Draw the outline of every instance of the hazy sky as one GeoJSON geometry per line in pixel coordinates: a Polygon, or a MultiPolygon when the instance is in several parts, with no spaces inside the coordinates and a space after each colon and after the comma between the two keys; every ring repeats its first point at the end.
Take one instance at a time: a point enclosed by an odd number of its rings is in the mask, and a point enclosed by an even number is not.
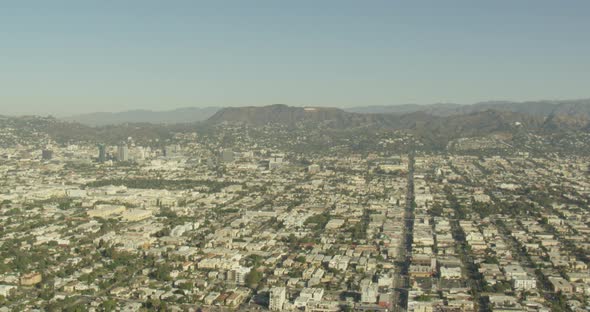
{"type": "Polygon", "coordinates": [[[546,0],[441,1],[349,0],[246,1],[242,0],[180,1],[171,0],[17,1],[0,0],[0,114],[30,113],[64,115],[96,111],[117,111],[140,108],[159,110],[190,106],[234,106],[282,103],[293,105],[353,106],[445,102],[469,103],[486,100],[524,100],[581,98],[590,97],[590,1],[546,0]]]}

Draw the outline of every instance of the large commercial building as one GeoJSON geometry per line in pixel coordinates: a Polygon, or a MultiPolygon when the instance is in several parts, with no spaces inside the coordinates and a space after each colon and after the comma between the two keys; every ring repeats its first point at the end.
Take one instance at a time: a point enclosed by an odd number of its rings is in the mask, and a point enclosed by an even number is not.
{"type": "Polygon", "coordinates": [[[129,155],[128,146],[125,144],[123,143],[119,145],[117,151],[117,160],[120,161],[128,161],[129,159],[129,155]]]}
{"type": "Polygon", "coordinates": [[[152,216],[152,211],[148,210],[140,209],[131,209],[129,210],[125,210],[122,214],[122,219],[126,221],[138,221],[146,219],[152,216]]]}
{"type": "Polygon", "coordinates": [[[87,211],[87,215],[92,218],[92,217],[96,217],[105,218],[115,215],[119,215],[126,211],[126,207],[121,205],[98,205],[95,209],[89,210],[87,211]]]}
{"type": "Polygon", "coordinates": [[[98,145],[99,150],[98,161],[101,162],[101,163],[106,161],[106,146],[103,144],[99,144],[101,145],[98,145]]]}

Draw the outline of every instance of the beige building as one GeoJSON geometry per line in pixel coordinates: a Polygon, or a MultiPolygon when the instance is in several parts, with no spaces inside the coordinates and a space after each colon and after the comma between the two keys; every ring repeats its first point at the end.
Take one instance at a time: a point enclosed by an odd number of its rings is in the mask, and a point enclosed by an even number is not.
{"type": "Polygon", "coordinates": [[[109,217],[113,215],[118,215],[126,211],[126,207],[124,206],[108,205],[100,205],[95,209],[87,211],[87,215],[92,218],[94,217],[105,218],[109,217]]]}
{"type": "Polygon", "coordinates": [[[126,221],[138,221],[146,219],[151,217],[153,213],[149,210],[137,209],[129,209],[131,210],[127,210],[122,213],[122,219],[126,221]]]}
{"type": "Polygon", "coordinates": [[[32,273],[26,274],[21,276],[20,280],[20,284],[24,286],[30,286],[35,285],[41,282],[42,280],[42,276],[40,273],[34,272],[32,273]]]}

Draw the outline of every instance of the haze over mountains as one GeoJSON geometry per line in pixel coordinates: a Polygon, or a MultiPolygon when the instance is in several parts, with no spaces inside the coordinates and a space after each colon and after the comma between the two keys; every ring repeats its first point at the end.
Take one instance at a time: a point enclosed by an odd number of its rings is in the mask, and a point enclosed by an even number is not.
{"type": "Polygon", "coordinates": [[[350,111],[362,113],[393,113],[400,114],[421,111],[428,113],[432,115],[445,116],[471,113],[479,111],[492,110],[526,113],[526,114],[546,116],[553,114],[565,114],[569,115],[576,114],[581,112],[586,113],[590,112],[590,99],[579,99],[577,100],[547,101],[549,100],[519,102],[507,101],[493,101],[481,102],[470,105],[465,105],[449,103],[442,103],[426,105],[411,104],[391,106],[375,106],[357,107],[346,109],[350,111]]]}
{"type": "MultiPolygon", "coordinates": [[[[367,122],[373,122],[380,117],[372,116],[360,116],[365,115],[387,114],[402,115],[421,112],[433,116],[445,117],[468,114],[490,110],[505,112],[520,113],[535,116],[557,118],[566,118],[565,122],[581,124],[590,117],[590,99],[583,99],[579,100],[511,102],[507,101],[485,102],[468,105],[447,103],[424,105],[413,104],[381,106],[363,106],[339,109],[333,108],[318,107],[316,114],[308,114],[312,111],[307,110],[307,117],[313,117],[317,121],[324,119],[339,120],[337,123],[341,124],[367,122]],[[356,113],[351,115],[346,113],[356,113]]],[[[165,111],[135,110],[114,113],[102,112],[79,115],[63,118],[63,120],[77,122],[91,126],[115,125],[129,123],[143,123],[164,124],[189,123],[203,121],[213,118],[213,121],[220,121],[225,118],[236,121],[249,122],[257,124],[269,122],[292,122],[306,116],[304,107],[294,107],[290,117],[286,117],[284,111],[279,115],[281,105],[271,105],[269,106],[221,108],[222,107],[207,107],[203,108],[193,107],[183,108],[165,111]],[[223,111],[222,115],[216,114],[223,111]]]]}
{"type": "Polygon", "coordinates": [[[480,136],[498,132],[512,131],[522,128],[535,132],[549,132],[586,130],[590,129],[590,118],[584,118],[562,115],[551,115],[547,116],[489,109],[444,116],[431,114],[421,111],[397,114],[391,113],[360,113],[350,112],[335,108],[312,108],[292,107],[278,104],[264,107],[252,107],[226,108],[219,111],[204,123],[213,125],[224,124],[247,124],[258,127],[271,124],[279,124],[287,127],[298,128],[302,127],[346,130],[364,128],[399,130],[407,130],[425,137],[429,137],[433,141],[445,142],[450,138],[480,136]]]}
{"type": "MultiPolygon", "coordinates": [[[[343,109],[324,107],[296,107],[280,104],[261,106],[218,108],[186,108],[160,112],[142,110],[117,113],[99,113],[76,116],[61,120],[49,117],[0,117],[0,128],[21,130],[21,136],[34,136],[45,134],[59,142],[90,141],[115,143],[130,137],[144,141],[169,139],[177,132],[192,132],[226,124],[238,124],[262,127],[269,125],[277,125],[282,128],[288,127],[287,131],[315,131],[356,135],[351,133],[374,133],[378,131],[402,131],[412,134],[427,144],[441,148],[454,139],[472,137],[484,137],[495,134],[512,135],[528,134],[551,137],[567,137],[571,135],[590,133],[590,100],[572,100],[566,101],[511,102],[491,102],[468,105],[447,104],[382,106],[343,109]]],[[[18,142],[6,139],[6,144],[18,142]]]]}
{"type": "Polygon", "coordinates": [[[217,107],[206,107],[202,108],[196,107],[188,107],[164,111],[140,110],[133,110],[121,112],[99,112],[86,114],[82,114],[63,118],[63,120],[77,122],[91,126],[97,126],[112,125],[128,123],[146,123],[163,124],[186,123],[196,122],[205,120],[211,116],[221,108],[217,107]]]}
{"type": "MultiPolygon", "coordinates": [[[[451,141],[462,138],[486,137],[498,135],[505,137],[526,138],[526,142],[534,141],[541,137],[548,142],[559,145],[562,138],[570,138],[567,142],[583,142],[570,139],[574,136],[590,134],[590,100],[553,101],[515,103],[511,102],[492,102],[469,105],[440,104],[430,105],[412,105],[360,108],[296,107],[280,104],[261,106],[219,108],[188,108],[163,112],[143,111],[132,111],[121,113],[101,113],[75,117],[64,120],[47,117],[24,116],[20,117],[0,117],[0,129],[18,129],[22,137],[49,137],[60,143],[79,141],[117,143],[132,137],[139,142],[168,141],[177,133],[190,133],[215,129],[221,125],[251,126],[258,129],[281,129],[286,132],[315,133],[320,136],[351,137],[361,140],[358,134],[367,137],[380,132],[404,132],[416,138],[426,146],[443,150],[451,141]]],[[[0,144],[17,144],[17,138],[5,138],[0,144]]]]}

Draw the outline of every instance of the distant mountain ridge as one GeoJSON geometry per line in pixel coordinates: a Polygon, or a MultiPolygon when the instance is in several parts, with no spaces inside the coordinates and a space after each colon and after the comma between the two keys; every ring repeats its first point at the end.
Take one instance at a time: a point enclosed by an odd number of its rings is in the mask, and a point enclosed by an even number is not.
{"type": "Polygon", "coordinates": [[[581,99],[577,100],[571,100],[551,101],[547,100],[518,102],[510,101],[491,101],[483,102],[467,105],[448,103],[431,104],[427,105],[411,104],[383,106],[371,106],[346,108],[345,111],[360,113],[379,113],[404,114],[421,111],[432,115],[441,116],[459,115],[490,110],[524,113],[526,114],[543,116],[560,115],[583,115],[590,116],[590,99],[581,99]]]}
{"type": "Polygon", "coordinates": [[[221,109],[207,120],[206,124],[227,124],[235,123],[259,126],[270,124],[278,124],[291,127],[299,125],[320,126],[337,129],[342,129],[360,127],[373,127],[395,129],[405,129],[426,134],[430,132],[429,137],[434,137],[439,134],[446,137],[475,136],[511,130],[521,127],[538,132],[590,130],[590,101],[572,101],[565,103],[547,103],[537,108],[528,108],[527,105],[535,105],[525,102],[512,107],[507,102],[481,103],[473,106],[461,107],[445,104],[443,109],[436,112],[430,109],[412,111],[409,107],[402,107],[398,113],[365,113],[353,112],[337,108],[313,107],[293,107],[285,105],[273,105],[257,107],[233,107],[221,109]]]}
{"type": "Polygon", "coordinates": [[[121,112],[99,112],[72,116],[61,119],[68,121],[73,121],[92,126],[96,126],[113,125],[129,123],[142,123],[163,124],[190,123],[202,121],[207,119],[220,109],[217,107],[207,107],[203,108],[193,107],[188,107],[165,111],[137,110],[133,110],[121,112]]]}
{"type": "MultiPolygon", "coordinates": [[[[523,104],[511,106],[506,102],[482,103],[468,107],[455,107],[451,104],[445,104],[435,108],[441,110],[437,114],[430,109],[412,111],[410,106],[402,108],[403,113],[363,113],[353,112],[338,108],[316,107],[296,107],[279,104],[265,106],[231,107],[219,109],[203,122],[192,122],[191,120],[204,118],[205,114],[186,116],[182,119],[184,123],[174,122],[170,119],[169,123],[163,122],[160,113],[156,112],[158,122],[152,122],[136,117],[131,121],[127,119],[123,124],[104,126],[89,126],[81,123],[61,120],[50,117],[23,116],[19,117],[0,117],[0,129],[19,129],[20,134],[42,142],[45,134],[59,142],[74,142],[78,141],[97,142],[119,142],[131,137],[139,141],[149,142],[155,138],[162,140],[170,139],[177,132],[193,132],[199,129],[212,129],[219,125],[232,124],[244,124],[256,127],[271,125],[288,127],[295,131],[307,131],[325,133],[373,133],[381,131],[403,131],[413,135],[430,145],[443,148],[453,139],[494,135],[511,136],[526,133],[548,137],[566,137],[573,134],[590,134],[590,103],[585,100],[553,103],[549,101],[535,109],[528,108],[523,104]],[[442,109],[446,109],[447,113],[443,114],[442,109]]],[[[18,144],[18,137],[7,136],[6,140],[0,140],[0,145],[18,144]]],[[[200,110],[186,109],[191,112],[200,114],[200,110]]],[[[132,111],[125,114],[134,114],[138,111],[132,111]]]]}
{"type": "Polygon", "coordinates": [[[227,123],[242,123],[257,126],[262,126],[268,124],[282,124],[288,126],[293,126],[300,123],[310,123],[323,124],[335,128],[340,128],[345,126],[358,125],[370,122],[373,116],[369,114],[351,113],[339,108],[319,107],[295,107],[282,104],[274,104],[266,106],[230,107],[221,109],[207,120],[206,122],[210,124],[227,123]]]}
{"type": "Polygon", "coordinates": [[[205,122],[211,124],[238,123],[259,126],[270,124],[280,124],[288,126],[293,126],[299,124],[321,124],[336,128],[363,127],[374,126],[395,129],[423,129],[444,128],[459,130],[479,127],[483,128],[496,129],[498,125],[506,125],[518,122],[537,128],[541,128],[547,119],[543,116],[489,109],[461,114],[444,116],[436,115],[423,111],[415,111],[401,114],[383,113],[359,113],[346,111],[338,108],[310,107],[293,107],[285,105],[271,105],[258,107],[233,107],[221,109],[205,122]],[[490,128],[491,124],[496,126],[490,128]]]}
{"type": "Polygon", "coordinates": [[[371,123],[380,118],[373,116],[380,114],[389,114],[404,115],[419,112],[423,112],[429,115],[445,117],[456,115],[462,115],[490,110],[518,113],[546,117],[561,123],[582,125],[586,119],[590,119],[590,99],[551,101],[547,100],[519,102],[507,101],[494,101],[482,102],[468,105],[449,103],[443,103],[424,105],[413,104],[340,108],[316,107],[294,107],[280,104],[265,106],[231,107],[224,108],[218,107],[192,107],[182,108],[165,111],[135,110],[120,112],[101,112],[77,115],[61,119],[78,122],[86,125],[95,126],[113,125],[129,123],[173,124],[178,123],[193,123],[207,120],[211,122],[220,121],[225,118],[229,120],[261,124],[273,119],[276,123],[283,122],[322,120],[328,123],[340,124],[344,121],[355,123],[371,123]],[[261,109],[269,106],[273,109],[261,109]],[[244,116],[235,116],[239,112],[244,116]],[[348,116],[344,113],[356,113],[348,116]]]}

